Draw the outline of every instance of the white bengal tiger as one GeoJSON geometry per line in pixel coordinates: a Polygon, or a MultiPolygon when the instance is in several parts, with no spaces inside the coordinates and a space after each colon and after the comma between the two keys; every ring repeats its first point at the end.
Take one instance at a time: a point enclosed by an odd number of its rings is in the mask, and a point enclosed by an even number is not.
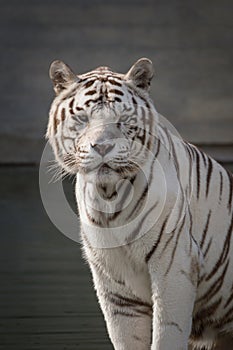
{"type": "Polygon", "coordinates": [[[222,334],[233,332],[233,249],[232,241],[233,219],[232,201],[233,187],[232,175],[211,158],[192,145],[182,140],[159,117],[149,97],[148,91],[153,74],[152,62],[144,58],[136,62],[126,75],[115,73],[105,66],[82,75],[76,76],[67,65],[60,61],[53,61],[50,70],[50,76],[53,82],[56,95],[51,108],[47,134],[58,162],[67,173],[76,173],[76,195],[81,224],[81,234],[85,256],[90,266],[97,294],[107,325],[109,335],[115,350],[176,350],[187,349],[189,343],[198,348],[212,348],[222,334]]]}

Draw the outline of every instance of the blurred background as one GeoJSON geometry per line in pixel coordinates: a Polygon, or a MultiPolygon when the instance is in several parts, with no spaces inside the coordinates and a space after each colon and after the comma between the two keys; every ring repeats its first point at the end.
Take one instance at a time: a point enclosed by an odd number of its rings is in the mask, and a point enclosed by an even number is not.
{"type": "MultiPolygon", "coordinates": [[[[62,235],[49,220],[41,202],[38,181],[38,167],[45,142],[45,135],[49,107],[53,97],[52,85],[48,76],[49,64],[55,59],[64,60],[78,75],[100,65],[106,65],[119,72],[126,72],[138,58],[147,57],[153,61],[156,73],[151,90],[151,95],[159,112],[171,122],[185,139],[199,146],[229,169],[233,170],[233,2],[229,0],[208,0],[204,1],[164,0],[88,0],[1,0],[0,5],[0,66],[1,72],[0,97],[1,103],[0,126],[0,219],[1,234],[0,255],[0,349],[34,350],[87,349],[112,349],[108,339],[103,319],[95,297],[89,271],[81,256],[80,246],[62,235]]],[[[72,185],[65,184],[67,196],[73,201],[72,185]]],[[[233,345],[228,342],[221,349],[233,349],[233,345]]]]}

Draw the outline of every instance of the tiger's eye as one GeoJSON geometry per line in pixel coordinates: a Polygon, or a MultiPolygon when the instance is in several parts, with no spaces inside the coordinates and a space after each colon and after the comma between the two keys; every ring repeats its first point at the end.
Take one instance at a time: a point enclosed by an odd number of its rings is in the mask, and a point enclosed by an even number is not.
{"type": "Polygon", "coordinates": [[[122,116],[118,119],[120,120],[118,121],[123,123],[129,120],[130,117],[126,115],[123,115],[125,116],[122,116]]]}
{"type": "Polygon", "coordinates": [[[76,117],[78,118],[76,119],[82,123],[87,123],[88,121],[88,117],[85,115],[77,115],[76,117]]]}

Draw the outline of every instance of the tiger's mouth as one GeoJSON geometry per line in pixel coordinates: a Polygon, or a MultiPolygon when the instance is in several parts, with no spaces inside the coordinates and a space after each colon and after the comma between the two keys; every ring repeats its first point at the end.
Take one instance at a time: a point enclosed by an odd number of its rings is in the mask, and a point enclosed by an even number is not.
{"type": "Polygon", "coordinates": [[[140,167],[136,162],[127,157],[126,159],[113,158],[106,160],[93,159],[87,162],[85,162],[74,154],[67,154],[63,159],[64,164],[67,172],[75,174],[75,173],[79,173],[85,175],[89,175],[95,178],[97,182],[98,180],[102,181],[107,181],[111,182],[115,180],[121,178],[130,178],[136,175],[140,167]]]}
{"type": "Polygon", "coordinates": [[[101,175],[109,175],[111,171],[115,171],[114,170],[108,163],[102,163],[104,164],[100,164],[98,170],[98,174],[101,175]]]}
{"type": "Polygon", "coordinates": [[[114,169],[107,163],[103,163],[99,165],[99,166],[96,170],[96,176],[95,174],[96,182],[99,183],[103,183],[107,185],[108,184],[113,183],[119,180],[119,176],[115,169],[114,169]]]}
{"type": "Polygon", "coordinates": [[[109,162],[94,162],[91,164],[86,165],[80,164],[79,167],[79,172],[84,173],[96,173],[100,176],[103,176],[108,175],[113,172],[117,172],[117,166],[114,166],[111,162],[111,166],[109,162]]]}

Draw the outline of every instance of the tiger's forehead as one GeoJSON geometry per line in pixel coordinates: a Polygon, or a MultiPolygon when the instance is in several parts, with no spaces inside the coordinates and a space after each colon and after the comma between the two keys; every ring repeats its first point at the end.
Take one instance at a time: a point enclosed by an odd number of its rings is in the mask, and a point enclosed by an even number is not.
{"type": "Polygon", "coordinates": [[[84,80],[90,78],[94,78],[105,81],[112,77],[113,78],[118,78],[119,80],[123,80],[124,75],[119,73],[114,72],[108,67],[102,66],[83,74],[78,77],[82,80],[84,80]]]}
{"type": "Polygon", "coordinates": [[[78,82],[71,86],[68,92],[62,96],[57,98],[58,103],[72,114],[82,113],[82,111],[92,116],[93,116],[100,111],[107,111],[112,113],[116,116],[125,113],[130,113],[139,107],[149,107],[147,100],[137,92],[131,84],[126,80],[124,75],[113,72],[107,67],[100,67],[94,70],[78,76],[78,82]]]}
{"type": "Polygon", "coordinates": [[[135,99],[132,102],[132,96],[136,96],[135,95],[132,90],[127,84],[125,80],[123,79],[123,75],[112,72],[106,67],[100,67],[100,68],[85,74],[79,76],[79,81],[77,89],[74,93],[75,101],[77,105],[81,108],[87,109],[92,108],[97,108],[108,105],[112,108],[121,109],[120,105],[125,104],[131,104],[135,99]]]}
{"type": "Polygon", "coordinates": [[[116,73],[112,72],[108,67],[100,67],[92,71],[79,76],[80,82],[80,90],[84,91],[86,96],[91,96],[97,93],[106,95],[105,97],[107,98],[107,94],[111,93],[115,93],[117,95],[122,96],[128,93],[128,89],[126,87],[126,83],[123,78],[123,75],[116,73]]]}

